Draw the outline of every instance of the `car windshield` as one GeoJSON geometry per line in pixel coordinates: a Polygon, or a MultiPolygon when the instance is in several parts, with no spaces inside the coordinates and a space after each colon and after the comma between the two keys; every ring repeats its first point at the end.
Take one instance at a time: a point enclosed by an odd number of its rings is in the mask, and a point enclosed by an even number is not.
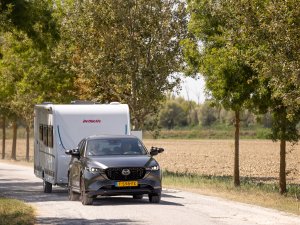
{"type": "Polygon", "coordinates": [[[86,151],[86,155],[89,156],[100,156],[119,155],[143,155],[147,154],[147,152],[145,148],[141,142],[137,139],[129,138],[108,138],[106,139],[92,139],[88,141],[86,151]]]}

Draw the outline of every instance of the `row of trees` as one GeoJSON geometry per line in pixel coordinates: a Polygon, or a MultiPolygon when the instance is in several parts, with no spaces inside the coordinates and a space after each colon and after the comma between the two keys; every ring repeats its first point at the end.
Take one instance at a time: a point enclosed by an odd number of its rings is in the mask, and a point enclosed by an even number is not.
{"type": "MultiPolygon", "coordinates": [[[[66,1],[54,0],[0,0],[0,112],[4,122],[8,119],[12,121],[14,130],[13,159],[15,156],[16,120],[22,120],[27,126],[28,133],[32,122],[34,104],[49,101],[59,103],[68,102],[72,99],[86,99],[98,101],[117,101],[129,103],[132,114],[132,123],[135,129],[142,129],[147,119],[157,114],[166,93],[174,88],[181,81],[176,72],[184,71],[189,75],[200,73],[205,77],[208,94],[216,104],[234,112],[235,118],[235,151],[234,184],[239,186],[239,135],[241,111],[249,110],[258,114],[269,112],[273,114],[272,132],[274,140],[280,140],[280,193],[286,192],[285,167],[286,141],[298,141],[299,135],[295,126],[300,120],[299,39],[300,30],[299,0],[237,0],[187,0],[187,5],[182,0],[96,0],[82,1],[70,0],[66,1]]],[[[158,123],[154,122],[149,126],[154,126],[158,123]]],[[[178,107],[172,103],[174,108],[178,107]]]]}
{"type": "Polygon", "coordinates": [[[226,1],[212,0],[188,0],[188,10],[190,14],[189,29],[189,38],[183,41],[185,48],[185,55],[188,65],[188,72],[192,74],[200,72],[205,78],[208,91],[215,101],[221,104],[226,108],[235,111],[235,148],[234,183],[237,187],[240,183],[239,176],[239,140],[240,112],[244,109],[250,109],[258,113],[262,113],[269,109],[274,117],[272,129],[273,139],[280,140],[280,193],[286,193],[286,165],[285,158],[287,141],[297,142],[299,138],[299,134],[296,128],[300,115],[299,111],[300,107],[299,101],[300,97],[300,56],[299,52],[300,46],[299,35],[300,27],[299,12],[300,2],[296,0],[279,0],[275,1],[263,0],[241,0],[237,1],[231,0],[226,1]]]}
{"type": "MultiPolygon", "coordinates": [[[[179,78],[175,72],[181,71],[183,63],[182,48],[179,41],[186,37],[187,14],[185,4],[179,0],[130,0],[126,1],[118,0],[61,1],[57,0],[0,0],[0,112],[2,116],[4,129],[7,119],[13,124],[14,136],[13,140],[12,159],[16,158],[16,143],[17,121],[21,121],[26,124],[28,133],[33,121],[33,109],[34,105],[42,102],[69,103],[71,99],[91,100],[103,103],[113,101],[128,103],[131,109],[132,123],[136,129],[142,129],[146,116],[154,114],[158,111],[161,102],[165,97],[164,93],[173,89],[179,82],[179,78]]],[[[3,130],[3,156],[5,155],[5,130],[3,130]]]]}
{"type": "MultiPolygon", "coordinates": [[[[180,97],[176,98],[172,97],[167,99],[164,105],[162,106],[157,115],[158,117],[156,122],[153,117],[147,119],[146,124],[156,123],[157,127],[168,129],[188,128],[193,129],[192,127],[210,127],[214,125],[219,125],[230,126],[234,124],[235,119],[235,115],[233,111],[226,110],[222,105],[215,106],[214,103],[216,102],[207,100],[201,104],[197,104],[193,101],[188,101],[180,97]]],[[[256,115],[249,110],[245,109],[240,112],[240,118],[242,127],[251,127],[258,125],[267,128],[271,128],[272,124],[272,115],[268,112],[264,114],[260,115],[256,115]]]]}

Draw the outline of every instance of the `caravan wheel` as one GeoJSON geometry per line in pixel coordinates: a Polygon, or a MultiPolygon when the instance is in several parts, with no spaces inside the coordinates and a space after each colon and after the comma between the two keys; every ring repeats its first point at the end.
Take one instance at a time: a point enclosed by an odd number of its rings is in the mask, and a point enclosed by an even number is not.
{"type": "Polygon", "coordinates": [[[52,191],[52,184],[44,180],[43,183],[43,187],[44,193],[51,193],[52,191]]]}
{"type": "Polygon", "coordinates": [[[73,191],[70,183],[70,178],[67,180],[69,180],[68,183],[68,197],[70,201],[76,201],[80,199],[80,194],[73,191]]]}

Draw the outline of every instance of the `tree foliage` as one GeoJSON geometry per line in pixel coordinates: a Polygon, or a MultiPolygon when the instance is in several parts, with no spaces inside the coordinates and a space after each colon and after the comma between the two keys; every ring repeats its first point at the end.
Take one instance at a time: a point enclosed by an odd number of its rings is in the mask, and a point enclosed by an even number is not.
{"type": "Polygon", "coordinates": [[[78,78],[76,83],[80,94],[79,98],[84,97],[102,102],[111,101],[118,101],[128,103],[130,107],[135,128],[142,128],[145,117],[149,114],[157,113],[158,109],[166,91],[171,90],[178,82],[175,72],[180,71],[182,64],[181,49],[179,42],[185,35],[186,14],[184,3],[178,0],[127,1],[104,0],[100,1],[91,1],[75,2],[62,12],[64,16],[61,31],[64,36],[57,54],[57,60],[63,61],[67,59],[67,64],[63,66],[66,70],[77,74],[78,78]]]}
{"type": "Polygon", "coordinates": [[[0,0],[0,26],[0,31],[6,31],[13,32],[16,30],[26,33],[28,37],[34,40],[35,46],[43,48],[49,47],[49,38],[58,40],[59,36],[56,21],[52,15],[54,8],[55,1],[50,0],[0,0]]]}
{"type": "Polygon", "coordinates": [[[176,127],[182,127],[187,125],[187,111],[185,111],[183,106],[177,101],[173,100],[169,100],[160,111],[159,116],[159,125],[168,129],[172,129],[176,127]]]}

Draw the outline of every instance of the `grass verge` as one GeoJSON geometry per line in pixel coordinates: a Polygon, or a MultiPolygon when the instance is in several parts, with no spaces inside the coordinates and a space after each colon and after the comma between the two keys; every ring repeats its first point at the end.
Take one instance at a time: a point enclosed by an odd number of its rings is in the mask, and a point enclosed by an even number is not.
{"type": "Polygon", "coordinates": [[[300,215],[300,200],[298,199],[300,195],[300,186],[292,184],[288,185],[288,192],[285,196],[279,195],[278,185],[274,183],[266,183],[249,178],[241,178],[241,186],[237,188],[233,186],[232,177],[230,176],[212,176],[192,174],[182,173],[176,173],[168,171],[163,171],[163,183],[164,187],[173,188],[194,192],[206,195],[216,196],[245,203],[253,204],[265,207],[279,210],[295,214],[300,215]]]}
{"type": "MultiPolygon", "coordinates": [[[[216,126],[214,127],[197,127],[177,129],[167,130],[164,129],[159,131],[158,133],[156,132],[147,131],[143,132],[143,138],[150,139],[154,138],[154,137],[162,139],[232,139],[234,134],[234,126],[216,126]]],[[[270,135],[271,133],[270,129],[261,127],[251,127],[247,128],[241,127],[240,132],[240,139],[270,139],[270,135]]]]}
{"type": "Polygon", "coordinates": [[[0,224],[11,225],[33,225],[35,221],[35,216],[34,209],[30,206],[21,201],[14,199],[12,199],[0,197],[0,224]]]}

